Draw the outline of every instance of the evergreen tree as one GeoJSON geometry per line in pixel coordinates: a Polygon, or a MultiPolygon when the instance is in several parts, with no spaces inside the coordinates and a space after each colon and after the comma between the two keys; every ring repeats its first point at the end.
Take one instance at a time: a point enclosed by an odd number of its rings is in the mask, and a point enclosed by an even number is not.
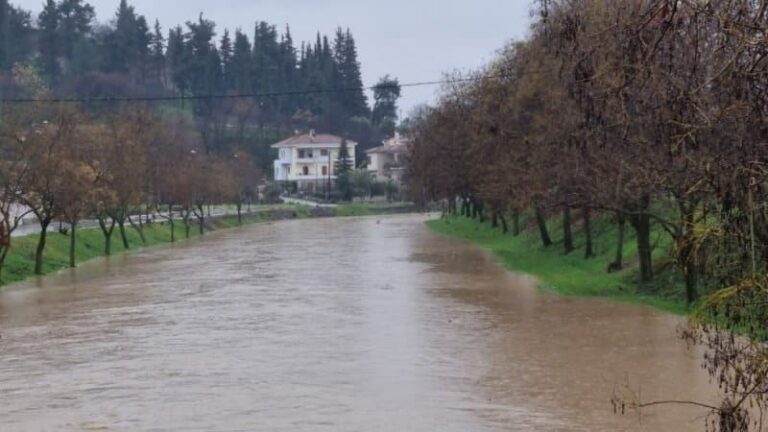
{"type": "Polygon", "coordinates": [[[341,196],[343,201],[351,201],[353,192],[352,189],[351,178],[351,174],[354,162],[352,160],[349,153],[348,144],[346,140],[342,138],[341,146],[339,152],[338,158],[335,165],[335,171],[337,178],[336,186],[341,196]]]}
{"type": "Polygon", "coordinates": [[[223,83],[222,83],[224,90],[228,91],[233,89],[234,85],[232,66],[233,50],[232,41],[230,37],[229,31],[225,29],[220,45],[219,51],[219,55],[221,59],[221,65],[223,80],[222,78],[223,83]]]}
{"type": "Polygon", "coordinates": [[[167,52],[166,53],[169,72],[171,80],[179,93],[183,96],[187,95],[190,86],[188,62],[189,57],[182,28],[178,26],[169,31],[167,52]]]}
{"type": "Polygon", "coordinates": [[[377,84],[374,88],[374,106],[372,111],[371,122],[378,132],[385,137],[394,135],[395,130],[398,117],[397,106],[397,102],[401,95],[401,88],[397,79],[393,79],[389,75],[385,75],[377,84]]]}
{"type": "Polygon", "coordinates": [[[10,32],[9,33],[10,15],[10,6],[7,0],[0,0],[0,65],[3,69],[7,69],[8,56],[10,32]]]}
{"type": "Polygon", "coordinates": [[[133,82],[143,82],[146,76],[153,67],[153,63],[150,54],[150,48],[153,38],[145,17],[136,14],[133,6],[128,5],[127,0],[121,0],[114,21],[114,28],[107,34],[105,43],[106,48],[104,69],[109,72],[114,72],[132,75],[133,82]]]}
{"type": "MultiPolygon", "coordinates": [[[[285,32],[281,37],[279,52],[279,76],[279,83],[278,87],[279,91],[290,91],[299,87],[299,82],[297,70],[297,55],[290,29],[287,25],[285,32]]],[[[281,99],[280,113],[288,116],[292,115],[299,109],[300,101],[297,96],[290,96],[281,99]]]]}
{"type": "Polygon", "coordinates": [[[32,37],[31,14],[27,11],[15,7],[9,4],[7,0],[0,0],[0,68],[4,70],[10,70],[14,64],[32,57],[34,49],[32,45],[32,37]]]}
{"type": "Polygon", "coordinates": [[[165,86],[165,40],[159,20],[155,20],[154,31],[151,37],[150,46],[150,61],[152,74],[152,78],[157,80],[165,86]]]}
{"type": "Polygon", "coordinates": [[[345,33],[340,27],[336,33],[336,38],[334,42],[334,57],[338,71],[341,88],[346,89],[341,94],[341,101],[347,117],[368,116],[369,110],[367,104],[367,99],[364,92],[362,78],[355,40],[348,28],[345,33]]]}
{"type": "Polygon", "coordinates": [[[57,34],[61,45],[61,50],[60,54],[67,60],[71,60],[76,47],[82,40],[88,36],[91,30],[91,24],[95,16],[94,7],[82,0],[62,0],[57,8],[58,14],[58,30],[57,34]]]}
{"type": "Polygon", "coordinates": [[[40,65],[44,73],[50,78],[57,77],[60,71],[58,60],[59,52],[59,38],[58,34],[59,24],[59,10],[55,0],[47,0],[38,18],[39,38],[40,65]]]}
{"type": "MultiPolygon", "coordinates": [[[[270,93],[278,91],[279,73],[278,65],[280,49],[278,39],[278,34],[274,26],[272,26],[265,22],[260,22],[256,24],[253,42],[253,70],[252,87],[255,92],[260,93],[270,93]]],[[[262,118],[268,119],[272,121],[276,120],[276,115],[278,108],[277,98],[271,97],[269,98],[263,98],[260,102],[263,112],[262,118]]]]}
{"type": "Polygon", "coordinates": [[[247,35],[238,30],[235,32],[235,39],[234,43],[229,75],[232,83],[232,88],[238,93],[244,94],[251,91],[252,59],[252,47],[247,35]]]}
{"type": "MultiPolygon", "coordinates": [[[[221,68],[221,59],[218,50],[214,44],[215,32],[215,24],[211,21],[204,19],[201,13],[197,22],[187,22],[189,32],[186,42],[186,46],[189,87],[194,96],[205,96],[218,94],[223,91],[223,74],[221,68]]],[[[208,153],[212,153],[221,148],[222,144],[222,136],[227,119],[219,100],[211,98],[202,98],[193,100],[193,113],[208,153]]]]}

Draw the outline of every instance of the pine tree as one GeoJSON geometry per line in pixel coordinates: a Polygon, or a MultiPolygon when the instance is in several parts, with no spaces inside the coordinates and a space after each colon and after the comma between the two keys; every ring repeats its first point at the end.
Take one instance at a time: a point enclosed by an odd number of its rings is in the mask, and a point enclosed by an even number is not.
{"type": "Polygon", "coordinates": [[[155,20],[154,31],[151,37],[150,44],[150,59],[152,75],[152,78],[158,80],[161,84],[166,85],[166,76],[165,71],[166,67],[165,62],[165,40],[159,20],[155,20]]]}
{"type": "Polygon", "coordinates": [[[11,35],[9,31],[10,17],[10,6],[7,0],[0,0],[0,67],[6,69],[8,65],[8,52],[10,43],[9,39],[11,35]]]}
{"type": "Polygon", "coordinates": [[[232,67],[233,50],[232,41],[230,37],[229,31],[225,29],[220,45],[219,54],[221,61],[222,77],[223,75],[222,83],[224,90],[228,91],[234,88],[234,83],[232,67]]]}
{"type": "Polygon", "coordinates": [[[343,57],[344,63],[338,65],[343,80],[344,88],[350,90],[343,93],[346,95],[345,107],[350,116],[367,116],[369,109],[367,103],[367,98],[364,92],[359,60],[355,41],[349,29],[347,29],[344,39],[344,43],[343,47],[344,53],[343,57]]]}
{"type": "Polygon", "coordinates": [[[170,78],[179,93],[183,96],[187,95],[190,85],[188,59],[189,57],[182,28],[178,26],[169,31],[167,52],[166,53],[170,78]]]}
{"type": "Polygon", "coordinates": [[[59,27],[59,11],[55,0],[46,0],[44,7],[38,18],[40,63],[43,71],[48,77],[53,78],[59,76],[60,70],[58,61],[59,51],[59,39],[58,35],[59,27]]]}
{"type": "Polygon", "coordinates": [[[61,45],[61,55],[67,60],[71,60],[74,54],[75,48],[91,31],[91,24],[95,16],[94,7],[82,0],[62,0],[57,8],[59,21],[58,24],[58,35],[61,45]]]}
{"type": "Polygon", "coordinates": [[[30,42],[32,38],[31,14],[27,11],[15,7],[9,4],[8,0],[0,0],[0,69],[6,70],[10,70],[13,65],[18,62],[23,61],[33,56],[34,48],[30,42]]]}
{"type": "Polygon", "coordinates": [[[104,69],[109,72],[129,73],[135,82],[144,82],[147,75],[154,74],[153,58],[150,54],[154,36],[151,33],[145,17],[136,14],[134,7],[129,5],[126,0],[121,0],[114,21],[114,28],[107,34],[105,44],[106,48],[104,69]]]}
{"type": "Polygon", "coordinates": [[[230,77],[232,81],[232,88],[239,93],[247,93],[251,91],[252,59],[252,47],[247,35],[238,30],[235,32],[235,38],[231,63],[230,68],[231,70],[230,77]]]}

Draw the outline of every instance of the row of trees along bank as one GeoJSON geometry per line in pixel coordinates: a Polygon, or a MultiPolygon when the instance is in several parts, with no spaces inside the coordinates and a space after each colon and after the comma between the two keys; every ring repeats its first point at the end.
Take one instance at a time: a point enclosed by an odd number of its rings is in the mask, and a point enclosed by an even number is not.
{"type": "MultiPolygon", "coordinates": [[[[78,104],[36,102],[23,104],[9,103],[3,106],[0,130],[0,271],[12,245],[12,235],[27,212],[34,214],[41,227],[35,259],[35,274],[42,274],[45,248],[49,225],[59,220],[67,223],[71,240],[70,265],[75,266],[75,245],[78,223],[87,217],[97,219],[104,238],[104,253],[109,256],[115,232],[126,249],[130,247],[125,230],[134,228],[143,242],[146,219],[139,216],[159,212],[170,223],[172,242],[180,235],[189,236],[193,225],[199,226],[200,233],[204,233],[209,206],[217,204],[236,204],[239,220],[244,206],[258,199],[257,186],[262,179],[262,173],[253,157],[248,152],[237,149],[227,153],[206,153],[204,143],[196,128],[183,117],[160,115],[148,107],[137,104],[122,106],[110,103],[100,104],[99,109],[86,109],[78,104]],[[177,223],[183,233],[176,234],[177,223]]],[[[17,66],[14,70],[16,84],[26,97],[38,99],[49,97],[49,90],[31,67],[17,66]]]]}
{"type": "MultiPolygon", "coordinates": [[[[423,109],[415,123],[409,173],[411,188],[424,200],[446,200],[449,213],[488,219],[505,232],[520,233],[518,218],[525,211],[534,215],[544,247],[553,247],[545,219],[562,214],[565,253],[573,253],[572,226],[579,218],[586,233],[585,260],[593,257],[591,223],[595,216],[611,218],[620,226],[616,261],[609,268],[618,271],[623,264],[621,245],[625,224],[636,232],[641,284],[655,279],[651,231],[659,226],[671,242],[670,256],[685,282],[685,299],[692,304],[707,294],[702,313],[719,330],[747,332],[759,341],[768,336],[768,145],[768,0],[537,0],[536,15],[528,40],[508,45],[493,63],[475,74],[472,81],[460,80],[446,86],[437,107],[423,109]]],[[[709,430],[750,430],[758,421],[746,411],[749,405],[764,409],[768,385],[768,351],[760,344],[744,342],[701,325],[688,336],[714,350],[705,363],[728,397],[721,407],[711,407],[716,419],[709,430]]]]}

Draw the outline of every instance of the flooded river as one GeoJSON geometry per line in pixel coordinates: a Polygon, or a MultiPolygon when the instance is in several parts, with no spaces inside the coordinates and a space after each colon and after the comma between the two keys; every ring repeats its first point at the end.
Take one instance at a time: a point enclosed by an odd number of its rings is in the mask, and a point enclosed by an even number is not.
{"type": "Polygon", "coordinates": [[[0,297],[0,431],[76,430],[184,431],[702,431],[701,411],[669,407],[624,417],[614,416],[609,400],[615,386],[629,381],[644,399],[690,399],[709,401],[713,393],[700,367],[700,357],[675,336],[679,319],[646,308],[598,300],[565,298],[536,292],[533,279],[505,272],[486,251],[429,233],[419,215],[382,218],[308,220],[254,226],[216,233],[201,241],[89,263],[77,270],[7,290],[0,297]]]}

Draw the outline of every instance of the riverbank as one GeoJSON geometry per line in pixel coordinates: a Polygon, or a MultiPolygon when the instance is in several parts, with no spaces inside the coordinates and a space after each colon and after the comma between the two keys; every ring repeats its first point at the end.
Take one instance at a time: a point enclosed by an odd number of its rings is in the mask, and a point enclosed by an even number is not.
{"type": "Polygon", "coordinates": [[[524,272],[537,277],[543,290],[567,296],[603,297],[619,301],[645,304],[659,309],[677,314],[687,314],[689,310],[685,302],[684,291],[674,271],[664,264],[667,245],[663,243],[663,236],[656,234],[654,256],[660,264],[656,280],[652,285],[642,286],[638,283],[636,240],[631,229],[627,229],[624,245],[625,257],[625,270],[615,273],[607,273],[608,264],[613,260],[617,244],[618,232],[616,225],[607,220],[597,219],[593,225],[594,246],[596,255],[593,259],[585,259],[583,247],[585,240],[581,227],[573,226],[576,250],[568,254],[564,254],[558,220],[551,220],[549,224],[555,244],[547,248],[543,247],[535,229],[526,229],[518,236],[502,233],[500,229],[493,229],[490,224],[463,217],[450,217],[427,222],[428,227],[438,233],[467,241],[492,251],[506,268],[513,271],[524,272]]]}
{"type": "MultiPolygon", "coordinates": [[[[285,204],[281,205],[257,206],[249,213],[243,213],[241,225],[299,219],[358,216],[414,212],[416,207],[406,203],[383,204],[344,204],[334,208],[324,208],[285,204]]],[[[2,279],[0,287],[23,281],[34,276],[34,258],[39,234],[30,234],[14,238],[11,248],[2,271],[2,279]]],[[[126,236],[128,240],[129,248],[125,248],[116,229],[112,239],[112,255],[117,255],[128,250],[137,250],[171,244],[171,225],[165,220],[144,226],[144,244],[136,230],[126,226],[126,236]]],[[[50,274],[69,268],[69,235],[56,232],[49,232],[45,250],[43,274],[50,274]]],[[[76,230],[76,263],[80,264],[92,259],[104,256],[104,237],[100,229],[89,228],[76,230]]],[[[236,215],[212,216],[206,220],[206,232],[216,231],[241,226],[236,215]]],[[[186,239],[184,226],[178,218],[175,222],[175,236],[177,243],[200,237],[199,229],[196,223],[190,230],[190,238],[186,239]]]]}

